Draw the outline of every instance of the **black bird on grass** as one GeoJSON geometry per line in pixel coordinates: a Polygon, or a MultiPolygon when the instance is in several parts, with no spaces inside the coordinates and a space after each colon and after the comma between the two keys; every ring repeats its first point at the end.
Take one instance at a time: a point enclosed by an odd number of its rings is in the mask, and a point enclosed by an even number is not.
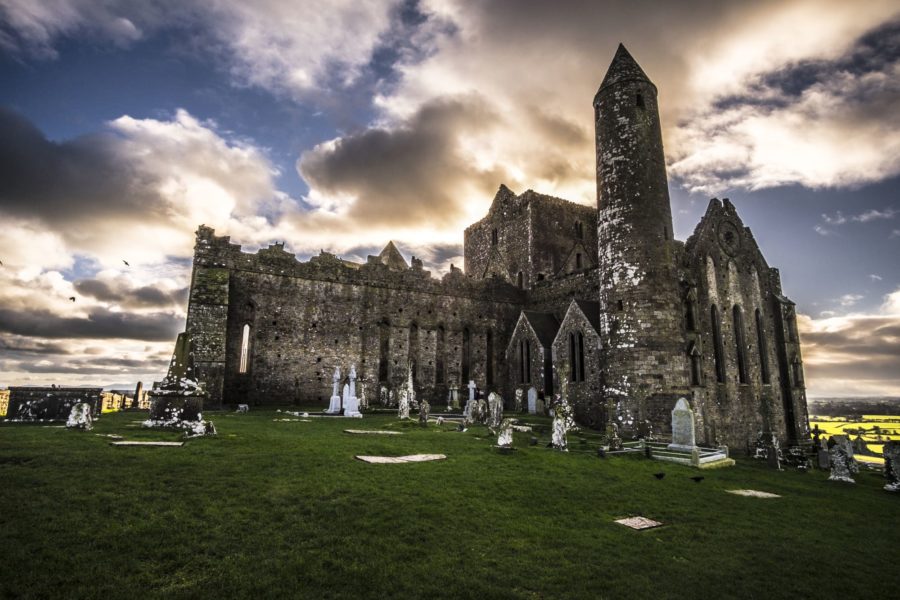
{"type": "Polygon", "coordinates": [[[69,297],[69,299],[71,302],[75,302],[76,300],[76,298],[74,297],[69,297]]]}
{"type": "Polygon", "coordinates": [[[665,473],[663,472],[658,472],[660,473],[656,473],[653,475],[656,479],[661,480],[665,477],[665,473]]]}
{"type": "Polygon", "coordinates": [[[689,478],[696,483],[699,483],[705,479],[705,477],[703,476],[693,476],[689,478]]]}

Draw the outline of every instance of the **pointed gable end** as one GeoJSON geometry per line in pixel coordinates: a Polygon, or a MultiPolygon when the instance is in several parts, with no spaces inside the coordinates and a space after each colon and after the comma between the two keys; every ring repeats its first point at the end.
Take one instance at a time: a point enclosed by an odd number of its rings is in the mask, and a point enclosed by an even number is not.
{"type": "Polygon", "coordinates": [[[409,269],[409,265],[400,253],[392,241],[389,241],[378,257],[381,262],[393,270],[405,270],[409,269]]]}

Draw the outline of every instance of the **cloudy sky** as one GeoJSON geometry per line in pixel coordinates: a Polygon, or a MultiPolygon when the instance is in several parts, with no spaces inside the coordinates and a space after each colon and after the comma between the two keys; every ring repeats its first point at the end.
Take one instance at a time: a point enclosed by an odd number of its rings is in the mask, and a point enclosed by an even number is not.
{"type": "Polygon", "coordinates": [[[0,0],[0,378],[0,384],[127,384],[161,378],[177,332],[183,329],[194,232],[202,222],[251,249],[281,240],[302,259],[323,248],[352,259],[380,250],[389,238],[439,271],[461,262],[462,227],[482,216],[501,182],[518,192],[530,188],[590,205],[595,203],[592,99],[617,46],[622,41],[659,87],[676,236],[686,240],[713,196],[731,198],[772,265],[780,267],[785,292],[798,303],[810,396],[900,395],[900,8],[895,0],[760,2],[708,0],[670,2],[395,0],[194,0],[0,0]]]}

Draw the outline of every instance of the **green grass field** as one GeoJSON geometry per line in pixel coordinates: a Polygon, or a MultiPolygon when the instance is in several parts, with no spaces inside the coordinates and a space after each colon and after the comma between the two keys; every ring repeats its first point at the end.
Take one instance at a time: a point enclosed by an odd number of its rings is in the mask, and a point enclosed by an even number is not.
{"type": "Polygon", "coordinates": [[[388,414],[352,419],[313,419],[309,422],[273,422],[285,414],[258,410],[245,415],[206,413],[218,426],[218,437],[191,440],[182,448],[113,448],[102,434],[116,433],[135,440],[176,440],[179,434],[141,429],[137,423],[147,412],[106,414],[90,433],[35,425],[0,424],[0,596],[71,598],[456,598],[851,598],[900,588],[898,569],[900,496],[883,492],[881,474],[861,471],[854,486],[827,482],[827,473],[773,472],[757,462],[739,459],[735,468],[704,472],[634,456],[601,458],[571,435],[572,453],[557,452],[528,443],[530,434],[516,433],[517,452],[503,456],[490,447],[494,440],[482,426],[460,433],[433,425],[426,429],[388,414]],[[445,462],[373,466],[354,459],[356,454],[396,454],[445,452],[445,462]],[[666,523],[662,528],[634,532],[612,520],[639,514],[666,523]],[[745,498],[724,492],[740,487],[782,494],[778,499],[745,498]],[[403,436],[350,436],[344,428],[395,429],[403,436]],[[699,473],[706,479],[698,484],[688,478],[699,473]]]}

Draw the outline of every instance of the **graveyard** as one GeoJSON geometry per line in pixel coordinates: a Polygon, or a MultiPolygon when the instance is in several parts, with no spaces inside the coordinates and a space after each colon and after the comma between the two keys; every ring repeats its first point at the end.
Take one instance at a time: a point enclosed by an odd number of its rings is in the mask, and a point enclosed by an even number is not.
{"type": "Polygon", "coordinates": [[[396,411],[367,411],[362,419],[316,416],[293,407],[289,411],[252,409],[247,413],[203,411],[219,432],[170,447],[113,446],[114,441],[183,441],[180,431],[143,428],[147,411],[104,413],[91,430],[68,429],[60,423],[0,423],[0,551],[3,563],[0,594],[5,597],[297,597],[682,598],[856,596],[896,589],[900,583],[896,565],[898,495],[885,492],[882,472],[861,468],[854,485],[828,481],[828,470],[771,469],[765,462],[736,455],[736,466],[705,470],[649,459],[640,453],[598,456],[598,434],[588,431],[568,431],[568,452],[551,449],[552,421],[542,415],[507,415],[532,431],[513,430],[511,450],[500,452],[495,433],[475,423],[462,433],[454,422],[399,420],[396,411]],[[355,456],[401,456],[440,453],[445,459],[411,464],[367,464],[355,456]],[[640,516],[662,525],[637,531],[614,521],[640,516]],[[738,490],[762,491],[764,498],[727,493],[738,490]]]}

